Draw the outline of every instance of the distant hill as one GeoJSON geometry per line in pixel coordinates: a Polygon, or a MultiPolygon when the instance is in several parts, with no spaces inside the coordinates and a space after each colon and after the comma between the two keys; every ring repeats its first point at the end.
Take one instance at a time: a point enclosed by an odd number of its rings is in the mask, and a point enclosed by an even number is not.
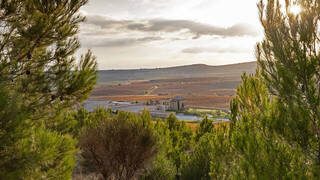
{"type": "Polygon", "coordinates": [[[243,63],[227,65],[217,66],[211,66],[203,64],[198,64],[182,66],[164,68],[148,69],[121,70],[102,70],[98,71],[98,85],[106,85],[118,83],[124,83],[137,80],[153,80],[157,79],[180,78],[207,77],[240,77],[243,72],[251,73],[255,72],[257,66],[255,62],[250,62],[246,63],[243,63]]]}

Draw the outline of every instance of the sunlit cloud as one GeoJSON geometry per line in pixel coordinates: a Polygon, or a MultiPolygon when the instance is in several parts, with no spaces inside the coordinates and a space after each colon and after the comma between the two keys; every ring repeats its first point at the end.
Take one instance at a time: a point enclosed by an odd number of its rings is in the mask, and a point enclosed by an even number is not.
{"type": "Polygon", "coordinates": [[[162,40],[162,38],[160,37],[146,37],[142,38],[127,38],[119,39],[105,38],[101,39],[101,38],[98,39],[94,38],[83,40],[83,46],[86,47],[92,48],[97,47],[103,47],[107,48],[112,47],[122,47],[135,45],[149,42],[162,40]]]}
{"type": "Polygon", "coordinates": [[[262,35],[257,13],[256,0],[248,1],[226,0],[187,0],[183,1],[179,0],[91,0],[87,6],[81,9],[81,13],[87,17],[87,21],[81,24],[79,37],[83,48],[78,52],[83,52],[88,48],[92,49],[97,57],[100,69],[134,68],[149,67],[161,67],[177,65],[195,64],[202,63],[213,65],[235,63],[254,60],[254,47],[257,41],[261,40],[262,35]]]}

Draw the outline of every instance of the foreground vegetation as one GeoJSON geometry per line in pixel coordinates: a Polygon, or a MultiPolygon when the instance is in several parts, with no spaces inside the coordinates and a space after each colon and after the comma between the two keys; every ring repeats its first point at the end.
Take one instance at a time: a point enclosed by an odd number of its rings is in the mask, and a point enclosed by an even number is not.
{"type": "Polygon", "coordinates": [[[0,179],[70,179],[76,163],[77,141],[68,133],[64,127],[65,120],[64,113],[74,109],[75,105],[85,100],[93,88],[97,78],[95,59],[90,51],[77,60],[72,56],[80,45],[76,35],[79,29],[79,23],[84,21],[83,17],[77,14],[78,10],[88,1],[84,0],[56,0],[52,1],[32,0],[28,1],[22,0],[11,0],[9,1],[0,1],[0,21],[1,27],[0,34],[0,179]]]}
{"type": "MultiPolygon", "coordinates": [[[[213,121],[206,118],[199,125],[195,132],[182,121],[180,121],[172,114],[164,120],[158,119],[154,122],[148,111],[143,111],[142,115],[126,112],[120,112],[113,114],[111,109],[98,108],[94,112],[90,113],[83,109],[67,114],[69,118],[67,122],[72,122],[73,126],[69,126],[68,132],[79,139],[79,143],[81,151],[80,163],[79,167],[82,173],[81,178],[86,177],[99,176],[105,179],[130,179],[134,177],[141,179],[175,179],[178,177],[185,179],[196,179],[203,176],[209,178],[210,166],[209,148],[207,143],[211,141],[209,138],[214,136],[215,128],[213,121]],[[193,173],[193,178],[189,177],[193,173]]],[[[80,177],[79,172],[75,172],[74,177],[80,177]]]]}
{"type": "Polygon", "coordinates": [[[320,11],[320,1],[313,0],[286,1],[286,7],[281,9],[279,1],[268,0],[266,5],[261,1],[258,6],[260,11],[260,19],[265,31],[265,39],[257,45],[257,57],[259,68],[254,75],[242,75],[242,84],[238,87],[236,96],[231,103],[230,125],[222,125],[215,127],[212,120],[204,118],[195,132],[171,114],[164,122],[159,120],[153,123],[150,115],[146,110],[140,115],[127,112],[112,114],[110,110],[98,108],[92,113],[74,107],[87,98],[96,81],[96,62],[90,51],[82,57],[78,64],[72,55],[80,47],[76,36],[78,24],[85,19],[77,14],[79,8],[85,4],[87,0],[56,0],[52,1],[30,0],[0,1],[1,40],[0,55],[0,179],[70,179],[79,175],[98,176],[102,179],[234,179],[320,179],[320,173],[320,57],[319,53],[320,35],[319,31],[320,11]],[[289,13],[293,2],[299,5],[304,9],[300,14],[289,13]]]}

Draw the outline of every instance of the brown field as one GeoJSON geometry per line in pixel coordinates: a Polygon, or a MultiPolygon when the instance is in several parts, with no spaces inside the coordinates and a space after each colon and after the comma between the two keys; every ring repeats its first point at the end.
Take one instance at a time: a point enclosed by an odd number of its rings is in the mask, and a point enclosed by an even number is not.
{"type": "Polygon", "coordinates": [[[151,99],[155,100],[158,99],[167,99],[177,95],[185,97],[186,107],[192,108],[213,109],[229,109],[229,103],[235,94],[237,85],[240,83],[240,78],[224,77],[215,77],[211,78],[186,78],[164,79],[144,81],[135,81],[127,84],[109,85],[98,87],[96,87],[89,99],[102,100],[110,100],[140,102],[145,102],[151,99]]]}

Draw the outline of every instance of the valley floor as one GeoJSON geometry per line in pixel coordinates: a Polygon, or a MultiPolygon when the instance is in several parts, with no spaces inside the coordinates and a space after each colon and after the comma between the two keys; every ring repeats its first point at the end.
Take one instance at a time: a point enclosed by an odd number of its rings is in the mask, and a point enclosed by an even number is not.
{"type": "Polygon", "coordinates": [[[176,96],[183,96],[185,99],[186,108],[215,109],[219,109],[228,110],[230,101],[233,97],[236,91],[236,87],[240,82],[240,78],[225,77],[227,78],[215,77],[213,78],[185,78],[165,79],[142,81],[134,81],[130,83],[122,84],[97,86],[89,98],[91,100],[121,101],[140,102],[144,103],[152,99],[153,100],[167,99],[176,96]]]}

